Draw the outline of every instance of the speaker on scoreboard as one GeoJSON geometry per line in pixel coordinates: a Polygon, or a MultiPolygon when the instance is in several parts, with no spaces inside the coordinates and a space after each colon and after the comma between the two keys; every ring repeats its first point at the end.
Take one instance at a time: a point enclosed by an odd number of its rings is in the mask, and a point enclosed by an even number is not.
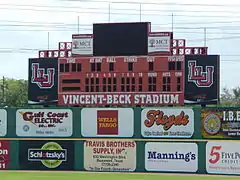
{"type": "Polygon", "coordinates": [[[57,102],[58,98],[57,94],[58,92],[58,58],[32,58],[34,59],[29,59],[29,75],[28,82],[29,80],[28,93],[28,104],[45,104],[45,105],[58,103],[57,102]]]}
{"type": "Polygon", "coordinates": [[[220,64],[220,56],[218,55],[185,55],[185,87],[184,92],[185,96],[184,101],[185,104],[217,104],[219,101],[220,81],[219,76],[220,72],[219,68],[220,64]]]}
{"type": "Polygon", "coordinates": [[[149,23],[147,22],[137,22],[135,23],[107,23],[93,24],[93,55],[96,56],[128,56],[147,55],[148,53],[148,43],[149,23]]]}

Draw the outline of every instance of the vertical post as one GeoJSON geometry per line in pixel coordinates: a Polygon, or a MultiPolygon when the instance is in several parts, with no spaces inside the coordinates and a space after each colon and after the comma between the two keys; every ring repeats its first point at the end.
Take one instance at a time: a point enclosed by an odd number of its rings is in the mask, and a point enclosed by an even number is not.
{"type": "Polygon", "coordinates": [[[110,18],[111,14],[111,9],[110,11],[111,6],[109,2],[108,11],[109,15],[108,20],[109,24],[111,20],[110,18]]]}
{"type": "Polygon", "coordinates": [[[48,31],[48,51],[49,49],[49,40],[50,36],[49,38],[50,35],[48,31]]]}
{"type": "Polygon", "coordinates": [[[207,31],[205,27],[204,30],[204,47],[208,46],[206,45],[207,41],[207,31]]]}
{"type": "Polygon", "coordinates": [[[78,33],[79,35],[79,22],[80,24],[79,20],[80,22],[79,17],[78,15],[78,21],[77,25],[78,33]]]}
{"type": "Polygon", "coordinates": [[[3,79],[2,82],[3,80],[2,91],[3,95],[3,99],[2,102],[3,100],[2,104],[5,105],[5,77],[3,75],[3,79]]]}
{"type": "Polygon", "coordinates": [[[140,21],[141,23],[141,18],[142,12],[141,14],[142,8],[141,2],[140,4],[140,21]]]}
{"type": "Polygon", "coordinates": [[[174,14],[172,12],[172,31],[173,33],[174,25],[174,14]]]}

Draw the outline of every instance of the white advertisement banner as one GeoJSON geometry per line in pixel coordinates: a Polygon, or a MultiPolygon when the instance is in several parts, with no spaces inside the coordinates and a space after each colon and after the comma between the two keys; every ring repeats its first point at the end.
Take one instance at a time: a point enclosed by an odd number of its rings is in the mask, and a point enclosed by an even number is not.
{"type": "Polygon", "coordinates": [[[83,108],[81,112],[81,128],[82,136],[87,137],[132,137],[134,133],[134,116],[133,109],[129,108],[83,108]]]}
{"type": "Polygon", "coordinates": [[[7,135],[7,111],[4,109],[0,109],[0,137],[3,137],[7,135]]]}
{"type": "Polygon", "coordinates": [[[16,132],[17,136],[21,136],[42,137],[69,137],[72,135],[73,131],[73,118],[72,111],[68,109],[18,109],[16,112],[16,132]]]}
{"type": "Polygon", "coordinates": [[[84,144],[84,168],[89,171],[135,171],[136,167],[136,144],[134,141],[130,140],[109,140],[105,141],[101,140],[91,140],[89,141],[85,141],[84,144]]]}
{"type": "Polygon", "coordinates": [[[170,36],[150,36],[149,34],[148,41],[148,51],[149,53],[162,52],[169,52],[170,50],[171,39],[170,36]]]}
{"type": "Polygon", "coordinates": [[[240,174],[240,143],[238,142],[208,142],[206,145],[206,170],[208,173],[217,174],[240,174]]]}
{"type": "Polygon", "coordinates": [[[93,38],[88,36],[81,36],[77,37],[73,37],[72,40],[72,54],[81,55],[92,55],[93,53],[93,38]]]}
{"type": "Polygon", "coordinates": [[[170,143],[152,142],[148,142],[145,146],[145,167],[146,171],[150,171],[181,172],[197,172],[198,168],[198,147],[196,143],[170,143]]]}
{"type": "Polygon", "coordinates": [[[142,110],[141,115],[141,133],[143,137],[154,138],[190,138],[193,136],[194,132],[194,111],[190,108],[156,108],[158,109],[152,108],[147,108],[142,110]]]}

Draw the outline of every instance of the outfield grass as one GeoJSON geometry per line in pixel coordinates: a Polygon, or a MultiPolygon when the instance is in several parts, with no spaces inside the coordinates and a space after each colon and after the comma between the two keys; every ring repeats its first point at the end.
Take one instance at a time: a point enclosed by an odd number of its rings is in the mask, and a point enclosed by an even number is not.
{"type": "Polygon", "coordinates": [[[78,172],[80,173],[72,172],[19,172],[9,172],[3,171],[5,172],[0,172],[0,179],[7,180],[162,180],[160,179],[167,180],[228,180],[239,179],[240,177],[214,176],[209,176],[185,175],[187,176],[181,175],[172,175],[174,176],[167,174],[138,174],[116,173],[84,173],[78,172]]]}

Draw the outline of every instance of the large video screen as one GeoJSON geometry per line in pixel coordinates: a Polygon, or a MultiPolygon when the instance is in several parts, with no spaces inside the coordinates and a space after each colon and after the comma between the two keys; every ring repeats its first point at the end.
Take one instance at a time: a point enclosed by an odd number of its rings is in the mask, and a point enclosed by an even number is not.
{"type": "Polygon", "coordinates": [[[96,56],[126,56],[147,55],[148,53],[148,31],[149,27],[147,22],[142,22],[138,23],[115,23],[97,24],[93,24],[93,55],[96,56]]]}

